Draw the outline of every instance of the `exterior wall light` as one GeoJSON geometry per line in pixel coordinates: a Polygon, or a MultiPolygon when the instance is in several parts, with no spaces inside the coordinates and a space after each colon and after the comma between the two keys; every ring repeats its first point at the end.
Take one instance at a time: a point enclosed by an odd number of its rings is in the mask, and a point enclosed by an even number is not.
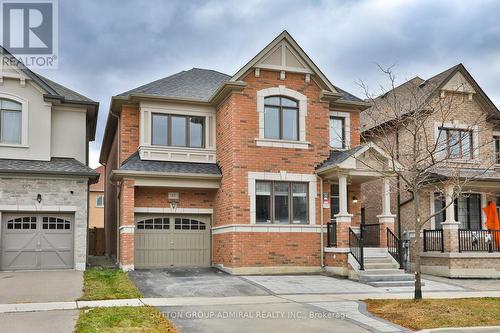
{"type": "Polygon", "coordinates": [[[42,198],[41,194],[37,194],[37,198],[36,199],[38,203],[41,203],[42,199],[42,198]]]}
{"type": "Polygon", "coordinates": [[[358,203],[358,198],[355,196],[352,197],[352,201],[354,204],[358,203]]]}

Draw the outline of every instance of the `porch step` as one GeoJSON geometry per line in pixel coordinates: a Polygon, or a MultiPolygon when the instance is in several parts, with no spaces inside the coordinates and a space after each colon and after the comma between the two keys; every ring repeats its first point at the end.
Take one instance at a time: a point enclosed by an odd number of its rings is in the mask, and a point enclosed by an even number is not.
{"type": "Polygon", "coordinates": [[[365,272],[367,272],[371,275],[372,274],[376,275],[379,274],[400,275],[405,274],[405,273],[402,269],[390,267],[391,268],[366,268],[366,265],[365,268],[365,272]]]}
{"type": "Polygon", "coordinates": [[[413,280],[410,280],[406,281],[379,281],[366,283],[368,284],[375,287],[410,287],[414,286],[414,282],[413,280]]]}
{"type": "Polygon", "coordinates": [[[399,267],[400,266],[396,263],[392,262],[367,262],[365,259],[364,266],[365,270],[378,269],[398,269],[399,267]]]}

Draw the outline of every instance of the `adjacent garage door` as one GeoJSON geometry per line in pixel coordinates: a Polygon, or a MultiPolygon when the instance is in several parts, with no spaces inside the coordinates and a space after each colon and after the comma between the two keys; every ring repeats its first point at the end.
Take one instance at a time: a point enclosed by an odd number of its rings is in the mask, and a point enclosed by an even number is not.
{"type": "Polygon", "coordinates": [[[0,268],[3,270],[31,270],[64,269],[73,268],[73,217],[68,215],[52,214],[36,215],[38,214],[20,214],[12,215],[4,214],[2,218],[1,239],[1,257],[0,268]]]}
{"type": "Polygon", "coordinates": [[[189,266],[207,267],[210,266],[210,216],[181,216],[169,215],[167,216],[137,216],[136,219],[134,264],[136,268],[184,267],[189,266]]]}

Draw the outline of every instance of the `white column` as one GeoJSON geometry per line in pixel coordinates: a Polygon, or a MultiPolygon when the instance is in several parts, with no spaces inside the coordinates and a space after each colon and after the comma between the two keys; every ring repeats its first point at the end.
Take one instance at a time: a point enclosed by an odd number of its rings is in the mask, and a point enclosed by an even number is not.
{"type": "Polygon", "coordinates": [[[347,186],[347,175],[339,175],[339,214],[337,215],[347,215],[349,214],[347,210],[348,195],[347,186]]]}
{"type": "Polygon", "coordinates": [[[454,199],[453,201],[454,190],[453,185],[447,185],[445,188],[445,192],[446,212],[446,221],[444,222],[451,223],[456,223],[455,214],[454,199]]]}
{"type": "Polygon", "coordinates": [[[389,178],[383,178],[382,191],[382,214],[380,215],[388,216],[392,215],[391,212],[391,198],[390,193],[391,195],[390,188],[390,182],[389,178]]]}

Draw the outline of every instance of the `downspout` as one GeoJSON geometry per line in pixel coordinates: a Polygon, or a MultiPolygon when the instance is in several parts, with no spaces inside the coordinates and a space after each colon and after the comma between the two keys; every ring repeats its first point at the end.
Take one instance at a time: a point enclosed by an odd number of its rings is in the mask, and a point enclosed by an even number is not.
{"type": "Polygon", "coordinates": [[[317,177],[319,179],[320,183],[320,264],[322,269],[325,267],[324,262],[324,231],[323,210],[323,180],[318,174],[317,177]]]}
{"type": "MultiPolygon", "coordinates": [[[[401,200],[401,194],[400,189],[401,185],[400,182],[400,177],[398,174],[397,179],[397,221],[398,233],[398,237],[401,241],[402,234],[401,227],[401,218],[400,220],[401,212],[401,205],[402,207],[401,200]]],[[[396,160],[399,161],[399,156],[400,158],[399,151],[399,128],[396,128],[396,160]]]]}

